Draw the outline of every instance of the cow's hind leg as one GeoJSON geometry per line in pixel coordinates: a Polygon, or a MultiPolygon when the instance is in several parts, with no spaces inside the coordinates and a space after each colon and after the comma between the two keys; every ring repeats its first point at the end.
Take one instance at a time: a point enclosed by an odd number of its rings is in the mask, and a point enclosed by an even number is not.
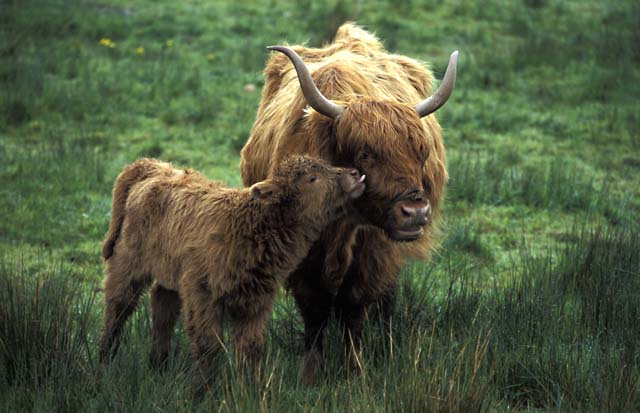
{"type": "MultiPolygon", "coordinates": [[[[131,275],[131,271],[124,266],[118,266],[116,262],[110,262],[104,286],[105,298],[105,306],[103,334],[100,343],[99,357],[101,362],[107,361],[113,355],[117,352],[123,325],[136,308],[140,297],[144,290],[146,284],[136,279],[131,275]]],[[[115,255],[110,261],[116,260],[115,255]]]]}
{"type": "Polygon", "coordinates": [[[181,306],[181,300],[178,293],[156,284],[151,291],[150,298],[152,310],[153,321],[152,330],[153,344],[149,359],[152,366],[159,366],[163,364],[167,358],[171,347],[171,342],[174,332],[174,328],[180,314],[181,306]]]}

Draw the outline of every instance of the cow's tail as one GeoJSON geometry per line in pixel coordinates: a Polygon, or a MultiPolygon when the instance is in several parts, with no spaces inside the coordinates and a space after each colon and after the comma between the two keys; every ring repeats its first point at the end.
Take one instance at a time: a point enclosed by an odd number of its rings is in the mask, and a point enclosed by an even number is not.
{"type": "Polygon", "coordinates": [[[113,189],[111,219],[109,228],[103,246],[102,254],[104,259],[108,259],[112,256],[116,242],[120,234],[122,225],[125,217],[125,209],[130,190],[134,184],[148,178],[157,169],[156,162],[153,160],[144,158],[137,161],[125,167],[117,178],[113,189]]]}

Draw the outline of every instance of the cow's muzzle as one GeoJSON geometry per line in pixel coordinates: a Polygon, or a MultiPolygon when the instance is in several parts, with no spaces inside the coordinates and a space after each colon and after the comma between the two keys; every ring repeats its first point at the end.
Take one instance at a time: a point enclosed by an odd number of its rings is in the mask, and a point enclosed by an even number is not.
{"type": "Polygon", "coordinates": [[[412,241],[416,240],[422,236],[424,232],[424,227],[431,222],[431,218],[432,210],[429,202],[402,201],[395,204],[390,213],[385,230],[392,239],[398,241],[412,241]]]}

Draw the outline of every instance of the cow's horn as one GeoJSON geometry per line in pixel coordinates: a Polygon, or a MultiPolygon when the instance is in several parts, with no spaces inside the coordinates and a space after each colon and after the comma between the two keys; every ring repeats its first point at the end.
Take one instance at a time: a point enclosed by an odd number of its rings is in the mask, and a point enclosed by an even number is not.
{"type": "Polygon", "coordinates": [[[282,46],[269,46],[268,49],[278,51],[284,53],[292,62],[296,70],[302,91],[308,104],[319,113],[331,118],[335,118],[343,112],[344,108],[334,103],[322,95],[315,84],[308,69],[298,54],[288,47],[282,46]]]}
{"type": "Polygon", "coordinates": [[[419,116],[423,117],[434,112],[446,103],[450,96],[454,87],[456,79],[456,71],[457,67],[458,51],[454,51],[450,57],[449,62],[440,86],[434,94],[416,105],[415,109],[419,116]]]}

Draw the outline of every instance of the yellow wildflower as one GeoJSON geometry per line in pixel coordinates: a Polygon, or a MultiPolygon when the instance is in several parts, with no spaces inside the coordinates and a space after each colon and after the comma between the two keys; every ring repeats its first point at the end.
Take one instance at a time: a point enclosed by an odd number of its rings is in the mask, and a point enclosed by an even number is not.
{"type": "Polygon", "coordinates": [[[139,55],[143,55],[145,51],[144,47],[140,46],[141,47],[136,48],[136,53],[139,55]]]}
{"type": "Polygon", "coordinates": [[[208,53],[210,54],[207,54],[207,60],[209,61],[213,61],[216,57],[216,55],[212,53],[208,53]]]}
{"type": "Polygon", "coordinates": [[[111,39],[107,38],[102,38],[99,43],[103,46],[109,48],[115,48],[116,45],[111,39]]]}
{"type": "Polygon", "coordinates": [[[166,44],[165,42],[167,48],[171,48],[173,46],[174,42],[172,39],[170,39],[166,40],[166,44]]]}
{"type": "Polygon", "coordinates": [[[42,129],[42,125],[40,122],[36,121],[32,121],[29,125],[29,127],[33,130],[34,130],[38,131],[42,129]]]}

